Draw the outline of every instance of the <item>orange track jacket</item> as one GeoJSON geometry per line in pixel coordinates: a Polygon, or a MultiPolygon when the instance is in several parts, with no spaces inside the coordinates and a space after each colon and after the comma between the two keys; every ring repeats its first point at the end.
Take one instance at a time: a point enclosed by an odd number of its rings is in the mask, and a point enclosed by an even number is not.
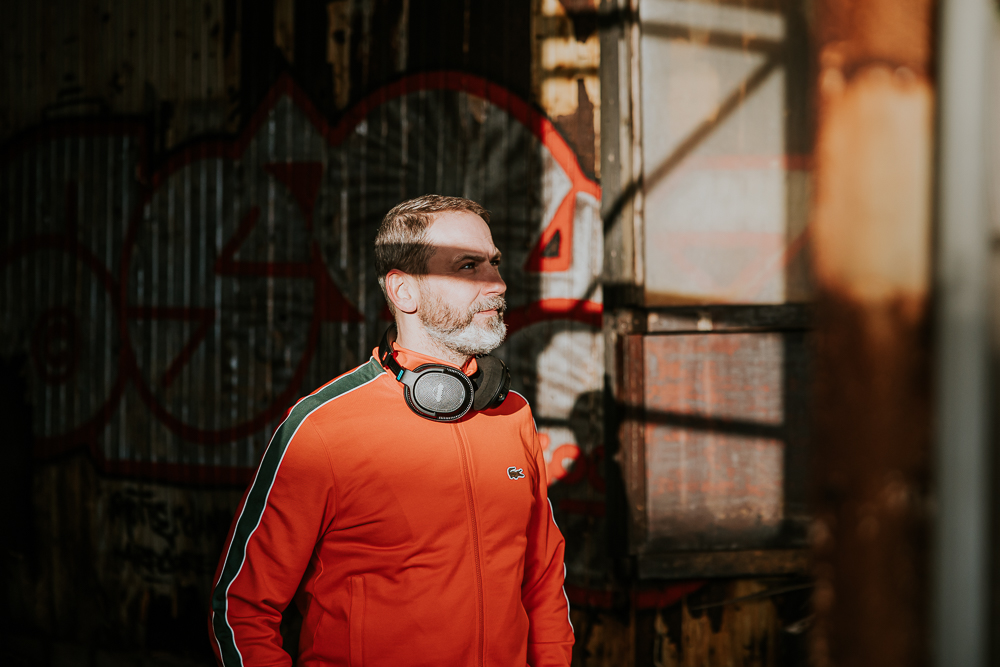
{"type": "MultiPolygon", "coordinates": [[[[513,391],[498,409],[470,413],[455,423],[433,422],[415,415],[405,404],[402,386],[378,363],[376,351],[371,360],[298,401],[275,432],[234,520],[215,578],[210,625],[214,648],[222,666],[290,665],[292,659],[281,648],[279,628],[282,612],[294,597],[303,617],[298,665],[484,666],[569,665],[574,640],[564,591],[564,542],[550,512],[542,453],[528,404],[513,391]]],[[[399,363],[408,368],[440,361],[395,346],[399,363]]]]}

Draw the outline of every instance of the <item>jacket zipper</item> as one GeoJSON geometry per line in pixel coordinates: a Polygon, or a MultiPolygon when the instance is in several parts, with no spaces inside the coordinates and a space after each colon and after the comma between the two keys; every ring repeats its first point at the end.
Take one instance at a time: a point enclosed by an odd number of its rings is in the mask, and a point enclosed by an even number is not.
{"type": "Polygon", "coordinates": [[[459,435],[462,464],[465,477],[466,490],[469,501],[469,510],[472,528],[472,537],[476,575],[479,614],[478,635],[478,645],[479,665],[484,664],[485,622],[483,585],[477,516],[473,492],[468,442],[464,430],[459,424],[455,424],[459,435]]]}

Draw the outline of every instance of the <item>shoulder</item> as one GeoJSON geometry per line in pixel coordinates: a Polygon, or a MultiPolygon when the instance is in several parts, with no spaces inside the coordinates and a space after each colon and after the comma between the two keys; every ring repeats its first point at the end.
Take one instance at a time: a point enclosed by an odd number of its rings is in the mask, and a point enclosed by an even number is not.
{"type": "Polygon", "coordinates": [[[526,435],[530,436],[537,430],[531,407],[527,399],[521,394],[511,389],[509,394],[502,407],[508,415],[518,423],[518,427],[526,435]]]}
{"type": "Polygon", "coordinates": [[[300,480],[319,478],[324,479],[331,468],[316,463],[320,461],[329,461],[328,445],[322,429],[318,427],[317,418],[342,400],[363,393],[365,387],[372,386],[383,372],[381,366],[371,358],[369,361],[335,378],[299,400],[290,408],[274,433],[266,451],[260,470],[267,464],[273,478],[280,466],[286,474],[300,480]]]}
{"type": "Polygon", "coordinates": [[[533,417],[530,405],[526,398],[521,394],[514,390],[510,390],[503,407],[513,416],[530,421],[533,425],[533,417]]]}
{"type": "Polygon", "coordinates": [[[367,362],[335,378],[299,400],[288,412],[283,425],[296,426],[313,417],[324,410],[334,407],[337,403],[361,392],[384,374],[383,367],[371,357],[367,362]]]}
{"type": "Polygon", "coordinates": [[[372,386],[383,372],[382,367],[372,358],[367,362],[335,378],[299,400],[289,409],[284,418],[275,431],[269,447],[281,452],[282,458],[294,440],[295,445],[290,448],[300,456],[311,457],[314,452],[327,448],[320,430],[317,426],[317,418],[351,397],[355,397],[364,392],[365,387],[372,386]]]}

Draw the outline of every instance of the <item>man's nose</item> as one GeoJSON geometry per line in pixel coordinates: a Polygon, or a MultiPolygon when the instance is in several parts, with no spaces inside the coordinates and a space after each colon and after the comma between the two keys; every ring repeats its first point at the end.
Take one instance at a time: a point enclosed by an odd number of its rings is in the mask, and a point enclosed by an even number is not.
{"type": "Polygon", "coordinates": [[[500,274],[498,267],[490,265],[490,272],[487,278],[487,285],[484,286],[483,292],[492,295],[501,295],[505,293],[506,289],[506,285],[500,274]]]}

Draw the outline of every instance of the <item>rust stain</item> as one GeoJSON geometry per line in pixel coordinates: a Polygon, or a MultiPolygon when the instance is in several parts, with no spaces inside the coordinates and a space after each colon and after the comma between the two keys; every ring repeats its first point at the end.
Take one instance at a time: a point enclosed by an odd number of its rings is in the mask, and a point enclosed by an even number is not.
{"type": "Polygon", "coordinates": [[[616,667],[620,665],[634,664],[632,634],[631,628],[613,615],[609,614],[598,614],[593,618],[588,618],[585,614],[579,613],[573,619],[574,627],[578,638],[574,649],[573,664],[589,667],[616,667]]]}
{"type": "MultiPolygon", "coordinates": [[[[658,655],[653,656],[664,667],[771,667],[777,664],[782,623],[774,603],[769,599],[756,599],[714,608],[710,611],[692,610],[690,597],[682,605],[680,618],[669,619],[665,614],[657,614],[656,631],[660,639],[658,655]]],[[[752,580],[738,580],[726,586],[726,596],[730,599],[746,597],[766,591],[764,582],[752,580]]]]}
{"type": "Polygon", "coordinates": [[[826,48],[834,47],[843,54],[845,70],[849,72],[867,64],[878,62],[911,69],[920,76],[926,76],[930,70],[932,53],[932,19],[935,3],[930,0],[822,0],[815,3],[817,41],[826,48]]]}
{"type": "Polygon", "coordinates": [[[929,285],[933,92],[929,82],[905,67],[894,70],[885,65],[865,66],[848,79],[842,70],[842,61],[824,49],[824,66],[819,78],[822,118],[816,152],[819,167],[813,227],[815,274],[821,286],[844,292],[848,299],[865,303],[882,303],[900,297],[919,309],[910,316],[917,319],[929,285]]]}
{"type": "Polygon", "coordinates": [[[930,350],[928,341],[934,85],[931,75],[934,4],[928,0],[823,0],[816,5],[819,65],[817,149],[812,251],[819,293],[814,434],[814,522],[810,530],[817,580],[813,600],[817,621],[811,640],[815,665],[906,666],[927,664],[928,516],[930,350]]]}
{"type": "Polygon", "coordinates": [[[569,139],[584,170],[600,178],[600,108],[601,98],[598,71],[600,63],[600,41],[596,29],[597,10],[592,0],[540,0],[532,15],[532,78],[533,95],[559,128],[569,139]]]}
{"type": "Polygon", "coordinates": [[[819,621],[814,646],[818,665],[926,665],[925,619],[928,573],[928,524],[927,507],[929,455],[929,354],[925,321],[912,321],[912,302],[901,301],[869,307],[826,292],[821,303],[817,358],[817,377],[815,437],[815,520],[810,532],[816,561],[817,593],[814,602],[819,621]]]}

